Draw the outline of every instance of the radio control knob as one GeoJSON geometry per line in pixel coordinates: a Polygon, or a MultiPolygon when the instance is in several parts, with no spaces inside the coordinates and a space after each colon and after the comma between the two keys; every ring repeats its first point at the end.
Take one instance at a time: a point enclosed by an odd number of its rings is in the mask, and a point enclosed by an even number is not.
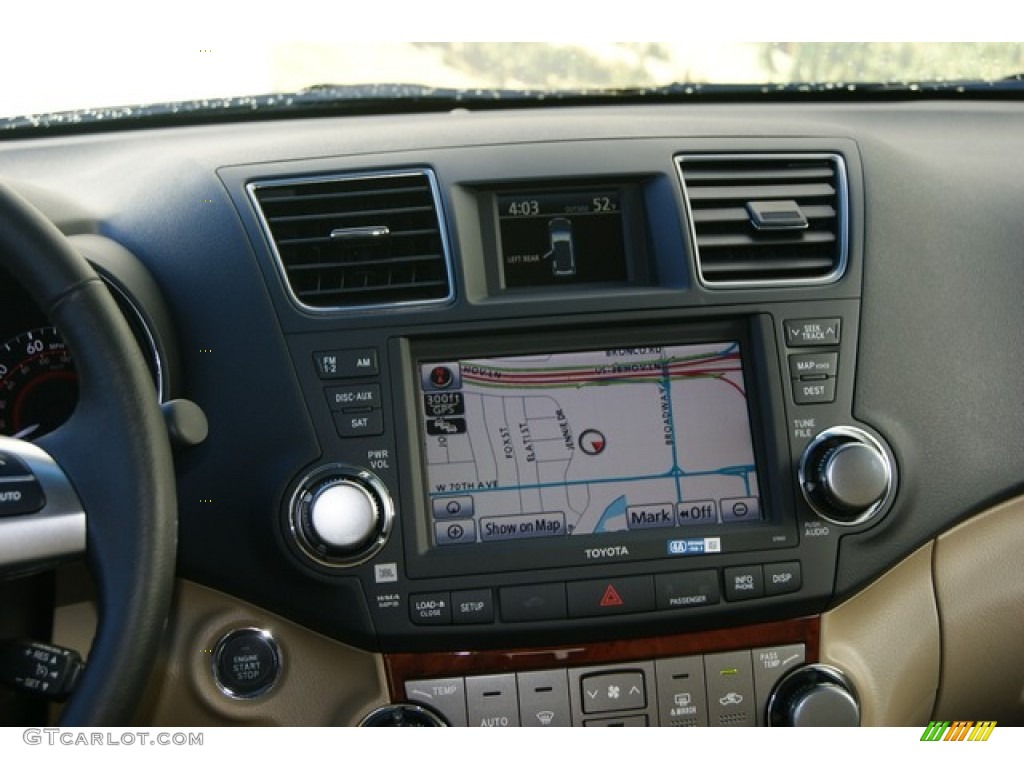
{"type": "Polygon", "coordinates": [[[798,726],[853,727],[860,725],[860,707],[853,690],[843,674],[837,669],[824,665],[815,664],[795,669],[779,681],[769,698],[766,720],[770,726],[798,726]]]}
{"type": "Polygon", "coordinates": [[[385,544],[393,522],[393,509],[387,489],[376,476],[364,470],[333,465],[321,469],[304,478],[293,493],[288,511],[289,532],[300,551],[320,565],[335,568],[347,567],[366,561],[385,544]]]}
{"type": "Polygon", "coordinates": [[[377,503],[371,493],[363,485],[348,479],[336,478],[327,481],[315,490],[309,503],[309,513],[306,522],[310,536],[324,543],[329,549],[345,552],[359,549],[367,543],[376,531],[380,515],[377,503]]]}
{"type": "Polygon", "coordinates": [[[821,432],[805,450],[800,467],[800,486],[810,506],[824,519],[842,525],[854,525],[870,519],[886,506],[894,493],[894,469],[888,453],[878,440],[861,430],[850,427],[839,427],[821,432]]]}

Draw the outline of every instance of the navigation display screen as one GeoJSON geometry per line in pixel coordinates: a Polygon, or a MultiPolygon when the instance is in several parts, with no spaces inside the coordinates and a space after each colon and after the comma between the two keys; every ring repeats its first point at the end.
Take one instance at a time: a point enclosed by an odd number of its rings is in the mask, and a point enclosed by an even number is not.
{"type": "Polygon", "coordinates": [[[664,529],[677,535],[690,526],[734,526],[763,519],[740,348],[737,342],[722,342],[428,362],[419,363],[419,392],[429,509],[434,545],[446,548],[528,539],[664,529]]]}

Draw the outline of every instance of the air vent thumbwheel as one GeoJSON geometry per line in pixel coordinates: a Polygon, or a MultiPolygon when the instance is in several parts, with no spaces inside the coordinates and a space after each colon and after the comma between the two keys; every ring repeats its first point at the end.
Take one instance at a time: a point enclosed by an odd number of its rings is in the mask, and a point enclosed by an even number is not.
{"type": "Polygon", "coordinates": [[[383,547],[392,528],[394,515],[392,502],[387,489],[377,477],[368,471],[342,465],[330,465],[321,468],[303,478],[292,495],[288,509],[288,530],[299,550],[317,564],[331,568],[346,568],[366,561],[383,547]]]}
{"type": "Polygon", "coordinates": [[[802,492],[809,505],[825,520],[840,525],[856,525],[867,521],[888,509],[895,494],[896,482],[895,464],[890,451],[882,442],[861,429],[850,427],[834,427],[819,434],[805,449],[800,466],[799,479],[802,492]]]}

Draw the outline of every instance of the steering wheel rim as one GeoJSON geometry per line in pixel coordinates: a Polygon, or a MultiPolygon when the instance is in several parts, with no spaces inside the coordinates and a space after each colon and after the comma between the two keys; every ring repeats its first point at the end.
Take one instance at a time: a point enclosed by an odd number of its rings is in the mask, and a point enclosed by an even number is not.
{"type": "Polygon", "coordinates": [[[170,447],[150,375],[122,315],[98,276],[49,220],[7,186],[0,182],[0,265],[27,290],[65,339],[74,358],[79,381],[79,405],[66,424],[36,442],[60,466],[87,511],[86,555],[96,583],[99,603],[99,621],[85,670],[58,721],[65,726],[128,725],[144,690],[170,608],[176,551],[176,495],[170,447]]]}

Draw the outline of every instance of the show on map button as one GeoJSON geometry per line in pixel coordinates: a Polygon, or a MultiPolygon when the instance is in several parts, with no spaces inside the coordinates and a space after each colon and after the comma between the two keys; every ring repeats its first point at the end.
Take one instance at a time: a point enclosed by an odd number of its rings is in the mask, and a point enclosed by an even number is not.
{"type": "Polygon", "coordinates": [[[565,516],[563,512],[540,512],[526,514],[479,518],[481,541],[499,541],[529,538],[561,536],[566,534],[565,516]]]}

